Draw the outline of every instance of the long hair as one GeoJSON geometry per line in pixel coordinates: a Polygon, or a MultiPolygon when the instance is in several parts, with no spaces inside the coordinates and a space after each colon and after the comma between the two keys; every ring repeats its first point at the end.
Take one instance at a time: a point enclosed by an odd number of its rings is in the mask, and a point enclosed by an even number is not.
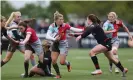
{"type": "Polygon", "coordinates": [[[18,24],[18,26],[22,26],[26,28],[28,27],[26,26],[28,26],[26,22],[22,21],[18,24]]]}
{"type": "Polygon", "coordinates": [[[49,40],[43,40],[42,43],[43,48],[45,49],[47,47],[49,49],[51,45],[48,41],[49,40]]]}
{"type": "Polygon", "coordinates": [[[34,24],[36,20],[35,18],[30,18],[32,19],[27,19],[23,21],[26,23],[28,24],[26,25],[33,26],[34,26],[34,24]]]}
{"type": "Polygon", "coordinates": [[[13,20],[15,16],[15,15],[20,14],[21,16],[21,12],[17,11],[18,12],[12,12],[10,16],[5,25],[6,28],[11,22],[12,20],[13,22],[13,20]]]}
{"type": "Polygon", "coordinates": [[[24,26],[26,28],[30,25],[28,24],[32,22],[36,19],[33,18],[31,19],[29,19],[19,22],[18,26],[24,26]]]}
{"type": "Polygon", "coordinates": [[[5,17],[1,15],[0,17],[0,21],[3,22],[4,19],[7,19],[5,17]]]}
{"type": "Polygon", "coordinates": [[[90,19],[93,23],[97,23],[100,24],[101,22],[99,18],[95,15],[94,14],[90,14],[89,16],[88,14],[88,19],[90,19]]]}

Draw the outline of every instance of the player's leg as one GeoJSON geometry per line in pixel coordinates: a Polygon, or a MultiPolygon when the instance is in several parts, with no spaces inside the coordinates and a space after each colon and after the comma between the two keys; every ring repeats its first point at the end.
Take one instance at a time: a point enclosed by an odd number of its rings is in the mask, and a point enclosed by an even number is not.
{"type": "Polygon", "coordinates": [[[1,67],[9,61],[10,61],[11,57],[12,59],[13,53],[14,53],[16,49],[16,45],[12,45],[11,42],[8,47],[8,49],[5,57],[1,62],[1,67]]]}
{"type": "Polygon", "coordinates": [[[12,57],[14,52],[7,51],[5,58],[1,61],[1,67],[7,63],[9,60],[10,62],[10,60],[12,57]]]}
{"type": "MultiPolygon", "coordinates": [[[[116,41],[112,44],[112,52],[115,58],[118,59],[118,53],[117,53],[119,46],[119,41],[118,40],[116,41]]],[[[115,73],[119,73],[119,69],[115,66],[115,73]]]]}
{"type": "Polygon", "coordinates": [[[51,56],[52,60],[52,64],[54,69],[56,73],[56,78],[61,78],[59,67],[57,63],[58,55],[59,57],[59,52],[56,52],[52,51],[51,56]]]}
{"type": "Polygon", "coordinates": [[[97,45],[91,50],[89,54],[92,60],[92,62],[93,62],[96,69],[95,71],[91,73],[93,75],[102,74],[102,72],[99,65],[98,60],[96,56],[98,54],[103,52],[107,50],[106,47],[102,46],[104,45],[99,44],[97,45]]]}
{"type": "Polygon", "coordinates": [[[115,58],[111,52],[112,51],[107,51],[109,52],[105,53],[106,57],[110,60],[123,72],[123,76],[125,76],[125,74],[128,70],[122,66],[121,62],[119,60],[115,58]]]}
{"type": "MultiPolygon", "coordinates": [[[[119,46],[119,39],[117,38],[113,38],[112,41],[112,51],[111,49],[113,56],[114,54],[114,57],[118,59],[118,54],[117,53],[119,46]]],[[[109,71],[112,72],[112,69],[113,65],[111,61],[109,61],[109,66],[110,64],[109,71]]],[[[118,73],[119,73],[119,71],[117,67],[115,65],[115,72],[118,73]]]]}
{"type": "Polygon", "coordinates": [[[60,64],[62,65],[66,65],[69,73],[71,71],[71,67],[70,62],[69,63],[66,59],[66,57],[68,53],[68,47],[67,49],[64,45],[64,47],[60,47],[60,64]]]}
{"type": "Polygon", "coordinates": [[[45,75],[44,71],[40,68],[36,67],[38,66],[37,65],[33,66],[30,70],[29,75],[29,77],[35,76],[33,75],[37,74],[41,76],[44,76],[45,75]]]}
{"type": "Polygon", "coordinates": [[[44,53],[41,42],[42,41],[38,40],[32,44],[31,45],[37,55],[39,59],[39,64],[40,62],[41,67],[44,71],[47,76],[51,76],[51,74],[49,68],[45,65],[47,65],[47,61],[45,60],[44,59],[44,53]]]}
{"type": "MultiPolygon", "coordinates": [[[[25,51],[25,46],[23,45],[18,45],[18,49],[23,55],[25,51]]],[[[30,59],[32,66],[35,66],[36,62],[35,64],[35,61],[33,53],[30,58],[30,59]]]]}
{"type": "Polygon", "coordinates": [[[28,44],[25,45],[24,60],[24,66],[25,72],[22,76],[23,78],[28,77],[28,73],[29,63],[30,58],[33,52],[33,51],[32,47],[28,44]]]}
{"type": "Polygon", "coordinates": [[[30,56],[32,55],[32,51],[30,50],[25,50],[24,59],[24,63],[25,73],[23,77],[28,77],[28,72],[29,64],[30,56]]]}
{"type": "Polygon", "coordinates": [[[59,67],[57,63],[57,60],[60,53],[59,46],[59,42],[54,42],[52,46],[52,50],[51,54],[52,62],[53,67],[56,73],[56,77],[54,78],[61,78],[59,67]]]}

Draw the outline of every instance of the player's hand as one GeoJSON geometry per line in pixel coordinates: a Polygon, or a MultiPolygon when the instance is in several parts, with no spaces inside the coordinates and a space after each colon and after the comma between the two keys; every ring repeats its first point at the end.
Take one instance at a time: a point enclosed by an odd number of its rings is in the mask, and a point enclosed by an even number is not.
{"type": "Polygon", "coordinates": [[[9,27],[5,27],[6,30],[10,30],[10,28],[9,27]]]}
{"type": "Polygon", "coordinates": [[[19,41],[15,41],[16,45],[17,44],[21,43],[19,41]]]}
{"type": "Polygon", "coordinates": [[[59,41],[61,37],[59,36],[61,35],[58,35],[55,37],[57,41],[59,41]]]}
{"type": "Polygon", "coordinates": [[[26,44],[22,41],[18,43],[21,45],[22,45],[26,44]]]}
{"type": "Polygon", "coordinates": [[[131,41],[133,40],[133,37],[130,35],[128,36],[131,41]]]}
{"type": "Polygon", "coordinates": [[[115,29],[113,30],[111,31],[113,32],[117,32],[117,30],[115,29]]]}
{"type": "Polygon", "coordinates": [[[69,33],[68,35],[73,37],[75,35],[73,33],[69,33]]]}
{"type": "Polygon", "coordinates": [[[77,37],[76,40],[77,41],[79,41],[81,39],[81,35],[77,37]]]}

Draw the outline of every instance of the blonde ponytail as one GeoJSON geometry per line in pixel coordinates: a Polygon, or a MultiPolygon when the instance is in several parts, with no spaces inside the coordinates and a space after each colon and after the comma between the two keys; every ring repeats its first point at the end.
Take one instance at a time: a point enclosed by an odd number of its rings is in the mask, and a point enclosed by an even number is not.
{"type": "Polygon", "coordinates": [[[0,15],[0,18],[1,22],[5,19],[6,19],[4,16],[0,15]]]}
{"type": "Polygon", "coordinates": [[[15,12],[12,12],[10,16],[5,25],[5,29],[7,27],[14,18],[15,14],[15,12]]]}
{"type": "Polygon", "coordinates": [[[5,25],[5,29],[11,22],[11,20],[12,22],[15,16],[16,15],[20,15],[22,14],[18,11],[16,12],[12,12],[10,16],[5,25]]]}
{"type": "Polygon", "coordinates": [[[56,21],[59,17],[63,17],[62,13],[61,15],[57,10],[54,14],[54,20],[56,21]]]}

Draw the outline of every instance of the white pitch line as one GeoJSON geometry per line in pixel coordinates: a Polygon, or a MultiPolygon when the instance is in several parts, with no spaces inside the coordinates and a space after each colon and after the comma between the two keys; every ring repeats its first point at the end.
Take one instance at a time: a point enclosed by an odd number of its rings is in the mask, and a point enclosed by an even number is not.
{"type": "Polygon", "coordinates": [[[129,62],[133,62],[133,59],[128,59],[129,62]]]}

